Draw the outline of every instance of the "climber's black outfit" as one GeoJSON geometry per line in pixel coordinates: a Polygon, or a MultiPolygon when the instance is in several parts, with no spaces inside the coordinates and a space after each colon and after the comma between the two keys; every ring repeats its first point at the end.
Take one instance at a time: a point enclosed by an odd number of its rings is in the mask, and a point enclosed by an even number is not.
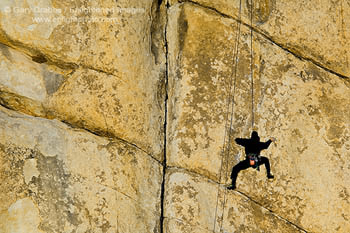
{"type": "Polygon", "coordinates": [[[240,161],[237,165],[232,168],[231,178],[232,180],[232,185],[227,189],[234,189],[237,187],[235,186],[238,173],[242,170],[244,170],[250,167],[257,168],[259,171],[259,166],[263,164],[265,164],[266,169],[267,173],[267,177],[270,179],[274,177],[270,174],[270,164],[268,158],[261,156],[260,155],[261,150],[267,149],[271,143],[273,141],[269,140],[266,142],[260,142],[260,137],[259,137],[257,132],[253,131],[250,139],[246,139],[238,138],[235,139],[236,143],[240,145],[245,147],[246,159],[242,161],[240,161]],[[251,157],[255,158],[255,164],[251,166],[250,161],[251,157]]]}

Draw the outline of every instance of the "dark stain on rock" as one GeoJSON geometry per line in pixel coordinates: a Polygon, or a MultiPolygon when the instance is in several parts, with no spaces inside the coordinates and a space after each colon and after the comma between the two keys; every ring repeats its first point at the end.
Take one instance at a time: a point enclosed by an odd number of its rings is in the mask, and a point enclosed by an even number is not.
{"type": "Polygon", "coordinates": [[[246,5],[249,17],[251,17],[250,15],[251,9],[253,13],[253,23],[260,24],[267,22],[275,6],[275,0],[246,0],[246,5]],[[253,2],[253,7],[251,7],[251,2],[253,2]]]}
{"type": "Polygon", "coordinates": [[[309,105],[305,108],[307,108],[307,111],[309,116],[320,116],[321,114],[319,108],[317,106],[309,105]]]}
{"type": "Polygon", "coordinates": [[[0,201],[1,205],[0,210],[6,209],[18,199],[24,198],[30,195],[30,193],[27,188],[23,175],[23,168],[25,160],[36,156],[33,150],[25,148],[17,147],[9,145],[4,145],[0,143],[0,175],[1,179],[0,190],[0,201]]]}
{"type": "Polygon", "coordinates": [[[184,155],[188,158],[190,158],[192,153],[191,147],[189,143],[186,142],[188,141],[184,141],[182,140],[179,144],[179,149],[180,147],[184,155]]]}
{"type": "Polygon", "coordinates": [[[156,94],[157,98],[157,105],[160,110],[162,110],[164,108],[164,104],[166,96],[166,74],[165,72],[161,72],[159,75],[159,77],[157,83],[157,90],[156,94]]]}
{"type": "Polygon", "coordinates": [[[174,187],[173,190],[175,194],[179,195],[183,195],[184,191],[184,188],[182,186],[178,185],[174,187]]]}
{"type": "Polygon", "coordinates": [[[64,226],[68,223],[76,226],[81,224],[78,213],[74,213],[74,202],[71,197],[66,193],[70,183],[69,179],[71,175],[65,172],[63,162],[56,157],[45,157],[41,154],[37,159],[37,167],[40,173],[39,178],[33,178],[38,191],[35,196],[36,201],[39,205],[40,213],[42,220],[39,226],[40,229],[46,232],[63,232],[64,226]]]}
{"type": "Polygon", "coordinates": [[[337,195],[349,204],[350,204],[350,194],[346,191],[348,190],[344,188],[340,191],[342,192],[337,193],[339,194],[337,195]]]}
{"type": "Polygon", "coordinates": [[[296,138],[302,138],[302,135],[299,129],[296,128],[292,130],[292,136],[296,138]]]}
{"type": "Polygon", "coordinates": [[[0,50],[3,55],[9,60],[12,61],[12,56],[9,50],[9,47],[1,43],[0,44],[0,50]]]}
{"type": "Polygon", "coordinates": [[[165,13],[165,8],[162,4],[162,0],[153,0],[151,11],[151,20],[152,18],[151,27],[151,32],[150,30],[151,38],[151,51],[153,55],[155,60],[155,64],[159,64],[164,60],[165,56],[164,45],[165,47],[165,32],[164,34],[166,20],[165,13]]]}
{"type": "Polygon", "coordinates": [[[280,73],[284,74],[285,73],[291,68],[293,67],[293,64],[288,63],[286,64],[281,64],[280,67],[279,65],[277,69],[281,72],[280,73]]]}
{"type": "Polygon", "coordinates": [[[301,146],[299,147],[298,145],[297,149],[299,153],[300,154],[301,154],[306,150],[308,149],[308,146],[304,145],[305,146],[301,146]]]}
{"type": "Polygon", "coordinates": [[[189,76],[187,82],[183,84],[191,87],[189,91],[184,98],[183,104],[185,111],[181,118],[180,125],[187,130],[180,130],[177,135],[182,139],[180,143],[181,149],[185,155],[190,156],[192,150],[196,150],[200,146],[208,148],[213,141],[209,134],[210,127],[222,123],[226,110],[226,102],[230,77],[233,57],[230,53],[223,53],[223,51],[232,51],[232,43],[227,43],[229,35],[225,34],[225,30],[233,30],[225,25],[211,18],[207,18],[202,15],[192,15],[191,8],[187,7],[181,12],[180,21],[181,21],[179,30],[180,44],[182,56],[181,55],[183,69],[189,76]],[[223,67],[231,67],[227,70],[216,67],[217,63],[223,63],[223,67]],[[197,26],[188,34],[189,23],[197,26]],[[204,144],[199,145],[198,137],[206,138],[204,144]],[[186,20],[186,13],[191,15],[191,22],[186,20]],[[199,128],[202,133],[198,133],[199,128]]]}
{"type": "Polygon", "coordinates": [[[48,61],[46,57],[44,55],[40,54],[33,56],[32,57],[32,61],[36,62],[40,64],[44,63],[48,61]]]}
{"type": "Polygon", "coordinates": [[[307,74],[307,79],[310,80],[317,80],[322,82],[323,83],[327,83],[326,76],[326,74],[321,71],[316,65],[310,63],[305,71],[306,76],[307,74]]]}
{"type": "Polygon", "coordinates": [[[260,63],[259,70],[259,81],[262,76],[262,73],[263,75],[266,67],[265,62],[265,61],[260,55],[259,58],[259,65],[260,63]]]}
{"type": "Polygon", "coordinates": [[[63,83],[65,79],[63,75],[59,74],[49,71],[45,65],[41,67],[43,68],[42,69],[41,72],[44,78],[44,81],[47,93],[50,95],[56,92],[60,87],[63,83]]]}
{"type": "Polygon", "coordinates": [[[185,12],[182,5],[182,9],[178,20],[178,29],[179,47],[181,52],[184,48],[184,45],[186,40],[186,36],[188,31],[188,21],[187,21],[185,12]]]}
{"type": "Polygon", "coordinates": [[[99,212],[101,215],[101,220],[99,221],[96,219],[95,221],[98,226],[102,231],[104,233],[108,232],[108,231],[111,227],[110,223],[106,219],[105,214],[106,216],[106,212],[105,209],[108,209],[108,204],[105,198],[102,198],[99,203],[97,208],[95,210],[99,212]]]}
{"type": "MultiPolygon", "coordinates": [[[[82,76],[78,79],[82,82],[82,86],[83,85],[92,93],[94,93],[99,91],[103,88],[103,84],[102,84],[99,82],[100,80],[99,76],[94,74],[87,74],[83,72],[81,75],[82,76]]],[[[84,90],[85,92],[85,89],[84,90]]]]}

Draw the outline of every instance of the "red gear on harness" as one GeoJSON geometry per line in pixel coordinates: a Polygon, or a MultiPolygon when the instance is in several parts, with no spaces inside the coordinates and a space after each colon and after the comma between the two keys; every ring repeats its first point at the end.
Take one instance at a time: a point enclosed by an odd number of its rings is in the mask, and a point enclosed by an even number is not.
{"type": "Polygon", "coordinates": [[[255,165],[255,160],[251,159],[250,160],[250,165],[253,166],[255,165]]]}
{"type": "Polygon", "coordinates": [[[259,169],[260,156],[252,153],[247,155],[249,156],[248,157],[250,165],[251,166],[254,168],[256,168],[258,171],[259,169]]]}

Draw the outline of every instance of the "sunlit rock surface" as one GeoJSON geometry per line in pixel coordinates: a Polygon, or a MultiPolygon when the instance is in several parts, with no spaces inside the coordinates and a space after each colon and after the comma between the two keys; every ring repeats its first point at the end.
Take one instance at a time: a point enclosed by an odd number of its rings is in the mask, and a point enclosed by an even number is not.
{"type": "Polygon", "coordinates": [[[231,17],[235,19],[240,19],[246,24],[253,25],[254,29],[270,38],[284,48],[288,49],[298,56],[313,60],[315,62],[341,75],[350,77],[350,53],[348,48],[350,47],[350,19],[346,16],[350,14],[350,2],[341,0],[335,1],[331,0],[313,1],[309,1],[297,0],[292,3],[287,0],[218,0],[214,1],[208,0],[169,0],[173,4],[180,2],[192,2],[200,7],[211,8],[226,17],[231,17]],[[250,12],[253,12],[252,18],[250,12]]]}
{"type": "Polygon", "coordinates": [[[270,232],[272,228],[274,232],[305,232],[294,226],[282,219],[240,193],[228,191],[222,186],[196,174],[192,174],[182,170],[170,170],[167,176],[166,181],[167,188],[165,204],[166,212],[165,232],[270,232]]]}
{"type": "Polygon", "coordinates": [[[117,137],[136,145],[158,159],[162,161],[165,88],[165,64],[164,27],[166,19],[164,4],[160,6],[157,1],[76,1],[72,2],[52,1],[0,1],[0,41],[2,58],[0,72],[7,73],[9,81],[2,80],[0,84],[5,86],[4,102],[12,108],[30,114],[60,119],[78,127],[117,137]],[[63,77],[57,77],[55,71],[48,70],[47,65],[62,69],[57,75],[64,73],[63,77]],[[11,50],[8,46],[27,54],[27,58],[11,50]],[[28,82],[31,77],[33,82],[25,87],[20,87],[23,83],[28,82]],[[78,89],[73,92],[68,89],[73,87],[78,89]],[[45,82],[52,86],[44,88],[45,82]],[[11,53],[15,55],[11,61],[11,53]],[[95,109],[91,111],[87,105],[95,109]],[[9,101],[9,95],[14,96],[9,101]],[[41,109],[43,103],[46,109],[41,109]],[[78,75],[79,82],[75,83],[78,75]]]}
{"type": "MultiPolygon", "coordinates": [[[[296,57],[255,33],[253,37],[254,112],[252,114],[250,55],[250,29],[242,25],[238,36],[238,26],[234,20],[223,18],[213,10],[201,8],[188,2],[174,7],[170,10],[169,31],[168,35],[170,59],[168,143],[167,160],[169,166],[178,167],[197,173],[214,181],[228,184],[231,167],[244,158],[244,150],[234,143],[234,137],[249,137],[252,129],[251,122],[254,113],[254,129],[260,133],[262,140],[266,140],[271,136],[277,137],[277,142],[262,154],[270,158],[275,181],[267,181],[264,167],[259,173],[252,169],[239,173],[237,188],[263,206],[305,230],[313,232],[346,232],[349,227],[349,178],[350,164],[348,160],[349,155],[350,123],[350,81],[330,73],[310,62],[296,57]],[[238,46],[238,63],[236,68],[234,46],[238,46]],[[232,139],[228,137],[230,126],[232,139]]],[[[193,219],[181,218],[190,224],[202,218],[203,214],[194,214],[193,219]]],[[[208,206],[206,211],[213,212],[213,206],[208,206]]],[[[234,217],[224,220],[224,226],[226,221],[235,221],[234,217]]],[[[209,190],[201,189],[206,195],[209,190]]],[[[173,188],[169,182],[168,190],[173,188]]]]}
{"type": "Polygon", "coordinates": [[[0,44],[0,73],[1,77],[0,82],[0,97],[1,95],[0,103],[15,110],[36,116],[46,116],[46,112],[44,104],[49,95],[57,91],[64,81],[65,70],[57,69],[55,67],[37,63],[32,61],[30,57],[7,46],[0,44]]]}
{"type": "Polygon", "coordinates": [[[162,1],[154,0],[82,1],[59,1],[1,0],[0,8],[0,232],[10,233],[67,232],[128,233],[277,232],[349,233],[350,214],[350,117],[349,44],[350,38],[349,3],[345,1],[300,1],[222,0],[162,1]],[[239,173],[236,192],[227,190],[231,168],[244,158],[244,149],[233,143],[236,137],[249,137],[253,129],[258,131],[263,142],[273,136],[278,140],[261,154],[270,159],[275,180],[266,180],[265,167],[259,172],[250,168],[239,173]]]}
{"type": "Polygon", "coordinates": [[[162,179],[162,169],[160,164],[144,152],[119,140],[108,140],[83,131],[70,128],[60,122],[26,116],[1,108],[0,115],[0,176],[2,182],[0,196],[0,206],[1,232],[131,232],[159,232],[160,198],[160,190],[162,179]]]}

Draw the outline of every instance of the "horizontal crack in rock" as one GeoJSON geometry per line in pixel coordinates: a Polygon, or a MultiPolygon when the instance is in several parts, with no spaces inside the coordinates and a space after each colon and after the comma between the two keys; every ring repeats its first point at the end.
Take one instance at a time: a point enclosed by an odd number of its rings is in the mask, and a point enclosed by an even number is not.
{"type": "MultiPolygon", "coordinates": [[[[77,127],[65,121],[59,121],[65,124],[71,128],[74,129],[84,130],[96,136],[110,139],[114,140],[118,140],[122,142],[143,152],[144,153],[156,162],[161,165],[162,165],[162,162],[155,158],[154,156],[143,149],[135,144],[124,139],[120,138],[116,136],[112,136],[106,137],[105,135],[101,134],[98,133],[88,129],[84,128],[77,127]]],[[[8,110],[16,112],[18,111],[12,109],[7,106],[3,105],[0,101],[0,106],[8,110]]],[[[29,115],[32,117],[38,117],[38,116],[29,115]]],[[[51,120],[53,119],[44,118],[44,119],[51,120]]],[[[44,117],[39,117],[41,118],[43,118],[44,117]]],[[[59,119],[54,118],[57,120],[59,119]]],[[[23,114],[25,113],[20,113],[23,114]]]]}
{"type": "MultiPolygon", "coordinates": [[[[111,72],[100,69],[95,68],[87,65],[74,63],[72,62],[65,62],[61,60],[56,59],[52,59],[51,57],[46,54],[43,54],[40,50],[34,49],[25,45],[20,44],[20,43],[9,40],[8,44],[7,42],[0,41],[0,45],[1,44],[21,53],[28,55],[32,58],[33,62],[42,63],[47,63],[48,65],[52,65],[65,70],[73,70],[71,73],[80,68],[91,70],[108,75],[116,76],[115,72],[111,72]],[[20,49],[17,48],[22,48],[20,49]]],[[[0,29],[0,33],[2,32],[0,29]]]]}
{"type": "Polygon", "coordinates": [[[270,209],[266,207],[260,203],[256,201],[250,197],[246,194],[241,191],[237,190],[233,190],[236,192],[240,194],[256,204],[267,210],[271,213],[278,218],[279,218],[291,225],[292,225],[301,231],[307,232],[309,231],[307,231],[298,225],[292,222],[285,218],[280,216],[270,209]]]}
{"type": "Polygon", "coordinates": [[[80,127],[77,127],[73,125],[68,122],[64,121],[60,121],[63,123],[69,126],[70,128],[84,130],[94,135],[99,137],[108,138],[114,140],[118,140],[130,146],[134,147],[139,150],[143,152],[158,163],[162,165],[162,162],[157,159],[151,154],[149,153],[145,150],[135,144],[124,139],[118,137],[114,135],[108,135],[108,137],[106,136],[102,133],[98,133],[89,129],[80,127]]]}
{"type": "Polygon", "coordinates": [[[297,53],[297,51],[293,51],[293,48],[289,48],[275,41],[269,36],[264,33],[260,30],[234,17],[230,15],[228,15],[220,11],[215,8],[203,5],[199,3],[189,0],[181,0],[180,3],[190,3],[199,7],[214,11],[216,13],[225,18],[231,19],[236,21],[249,28],[260,35],[275,45],[279,47],[283,50],[291,54],[301,60],[303,60],[307,61],[332,74],[335,75],[340,78],[348,80],[350,79],[350,77],[348,77],[330,69],[330,68],[325,67],[324,65],[310,57],[305,57],[302,55],[297,53]]]}
{"type": "MultiPolygon", "coordinates": [[[[235,190],[233,191],[243,196],[249,200],[249,201],[253,202],[262,208],[263,208],[273,214],[273,215],[291,225],[292,225],[301,231],[306,232],[310,232],[308,231],[296,224],[285,218],[280,216],[272,210],[266,207],[262,204],[256,201],[252,198],[250,197],[246,194],[238,190],[235,190]]],[[[209,181],[217,184],[218,185],[223,186],[225,185],[206,176],[190,170],[185,168],[174,166],[169,166],[168,169],[179,170],[191,175],[194,175],[206,178],[209,181]]]]}

